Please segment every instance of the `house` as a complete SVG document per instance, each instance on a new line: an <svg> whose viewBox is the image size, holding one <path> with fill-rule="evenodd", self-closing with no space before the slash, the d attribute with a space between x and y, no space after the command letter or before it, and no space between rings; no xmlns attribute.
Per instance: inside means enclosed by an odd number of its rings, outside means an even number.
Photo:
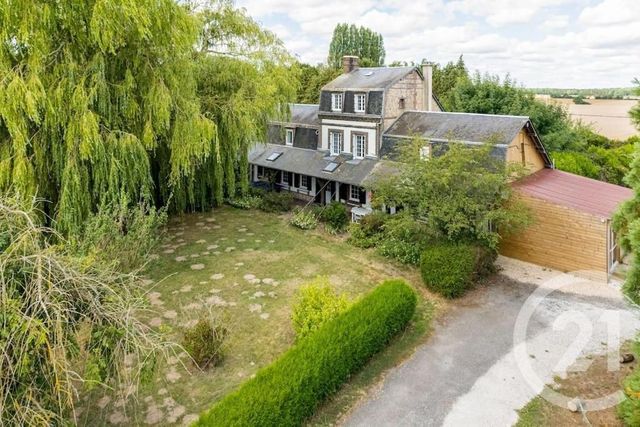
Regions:
<svg viewBox="0 0 640 427"><path fill-rule="evenodd" d="M421 67L393 67L359 68L357 57L347 56L343 58L343 73L322 88L317 105L292 104L290 120L270 123L267 143L256 146L249 155L252 182L270 181L283 191L291 191L298 199L323 204L339 201L347 205L355 222L372 211L372 194L366 187L371 178L393 172L394 148L418 136L426 142L420 153L429 158L452 141L469 145L493 143L493 154L508 163L519 163L525 167L528 177L513 184L517 195L529 206L536 221L528 230L504 241L501 249L505 255L567 271L590 269L608 276L621 257L610 224L615 207L632 194L625 188L554 170L553 163L528 117L445 112L432 92L432 66L424 63ZM393 214L395 207L386 207Z"/></svg>

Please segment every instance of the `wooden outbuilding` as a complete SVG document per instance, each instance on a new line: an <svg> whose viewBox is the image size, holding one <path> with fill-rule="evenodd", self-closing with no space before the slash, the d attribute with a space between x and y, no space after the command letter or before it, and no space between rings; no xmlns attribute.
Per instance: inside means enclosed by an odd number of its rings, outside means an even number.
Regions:
<svg viewBox="0 0 640 427"><path fill-rule="evenodd" d="M502 242L501 253L506 256L564 271L579 272L583 275L596 276L603 279L608 279L621 259L621 255L611 223L612 216L622 202L632 197L631 189L552 169L546 168L538 171L513 184L517 197L530 208L534 222L525 231L508 237Z"/></svg>

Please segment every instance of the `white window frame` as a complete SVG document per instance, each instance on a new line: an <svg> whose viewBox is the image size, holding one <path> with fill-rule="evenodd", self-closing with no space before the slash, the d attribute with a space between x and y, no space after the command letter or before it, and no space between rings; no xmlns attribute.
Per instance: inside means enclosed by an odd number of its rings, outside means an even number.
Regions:
<svg viewBox="0 0 640 427"><path fill-rule="evenodd" d="M419 153L421 161L422 160L427 160L431 158L432 152L432 148L430 144L428 144L420 148L420 153Z"/></svg>
<svg viewBox="0 0 640 427"><path fill-rule="evenodd" d="M286 131L285 140L285 144L289 146L291 146L293 145L294 137L294 129L290 128L287 128Z"/></svg>
<svg viewBox="0 0 640 427"><path fill-rule="evenodd" d="M338 155L342 152L344 145L343 136L343 132L335 131L330 131L329 134L329 143L331 155ZM335 150L336 146L335 143L336 145L335 137L338 136L338 150Z"/></svg>
<svg viewBox="0 0 640 427"><path fill-rule="evenodd" d="M343 108L343 93L332 93L332 98L331 96L332 102L332 111L339 111L341 112Z"/></svg>
<svg viewBox="0 0 640 427"><path fill-rule="evenodd" d="M357 113L365 113L366 109L366 94L364 93L358 93L354 94L354 111ZM360 109L360 103L362 104Z"/></svg>
<svg viewBox="0 0 640 427"><path fill-rule="evenodd" d="M352 201L360 202L360 188L359 186L351 185L349 187L349 200ZM356 190L357 194L357 195L354 199L353 194L354 190Z"/></svg>
<svg viewBox="0 0 640 427"><path fill-rule="evenodd" d="M367 148L367 135L359 133L352 133L352 142L353 154L354 158L358 159L362 159L366 156ZM361 153L358 153L358 140L360 137L362 140Z"/></svg>
<svg viewBox="0 0 640 427"><path fill-rule="evenodd" d="M300 188L305 190L308 189L309 179L308 175L300 174Z"/></svg>
<svg viewBox="0 0 640 427"><path fill-rule="evenodd" d="M292 174L286 171L281 171L281 183L282 185L291 186ZM285 175L286 175L288 179L286 182L284 179Z"/></svg>

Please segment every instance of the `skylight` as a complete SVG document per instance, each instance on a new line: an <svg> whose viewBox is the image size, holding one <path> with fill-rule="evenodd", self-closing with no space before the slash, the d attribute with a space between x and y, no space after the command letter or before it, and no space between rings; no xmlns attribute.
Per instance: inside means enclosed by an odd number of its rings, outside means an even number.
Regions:
<svg viewBox="0 0 640 427"><path fill-rule="evenodd" d="M368 71L364 73L364 76L369 76L373 75L373 71Z"/></svg>
<svg viewBox="0 0 640 427"><path fill-rule="evenodd" d="M334 162L330 162L323 170L325 172L331 173L333 172L338 168L339 164Z"/></svg>
<svg viewBox="0 0 640 427"><path fill-rule="evenodd" d="M281 152L274 152L268 156L266 160L272 162L279 158L283 153Z"/></svg>

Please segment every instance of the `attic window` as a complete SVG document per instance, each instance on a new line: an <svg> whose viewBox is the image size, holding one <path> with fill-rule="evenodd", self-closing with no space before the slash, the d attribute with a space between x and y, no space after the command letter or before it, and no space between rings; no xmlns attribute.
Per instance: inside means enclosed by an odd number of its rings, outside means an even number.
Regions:
<svg viewBox="0 0 640 427"><path fill-rule="evenodd" d="M283 153L281 152L274 152L268 156L266 160L272 162L278 159Z"/></svg>
<svg viewBox="0 0 640 427"><path fill-rule="evenodd" d="M405 98L400 98L399 101L399 109L404 110L405 108Z"/></svg>
<svg viewBox="0 0 640 427"><path fill-rule="evenodd" d="M364 113L366 109L366 94L364 93L356 93L354 96L354 102L355 112L358 113Z"/></svg>
<svg viewBox="0 0 640 427"><path fill-rule="evenodd" d="M323 170L325 172L331 173L333 172L338 168L339 164L334 162L330 162Z"/></svg>
<svg viewBox="0 0 640 427"><path fill-rule="evenodd" d="M342 111L343 105L343 94L341 93L332 93L332 111Z"/></svg>
<svg viewBox="0 0 640 427"><path fill-rule="evenodd" d="M294 129L288 128L286 130L285 144L290 146L293 145L294 135Z"/></svg>

